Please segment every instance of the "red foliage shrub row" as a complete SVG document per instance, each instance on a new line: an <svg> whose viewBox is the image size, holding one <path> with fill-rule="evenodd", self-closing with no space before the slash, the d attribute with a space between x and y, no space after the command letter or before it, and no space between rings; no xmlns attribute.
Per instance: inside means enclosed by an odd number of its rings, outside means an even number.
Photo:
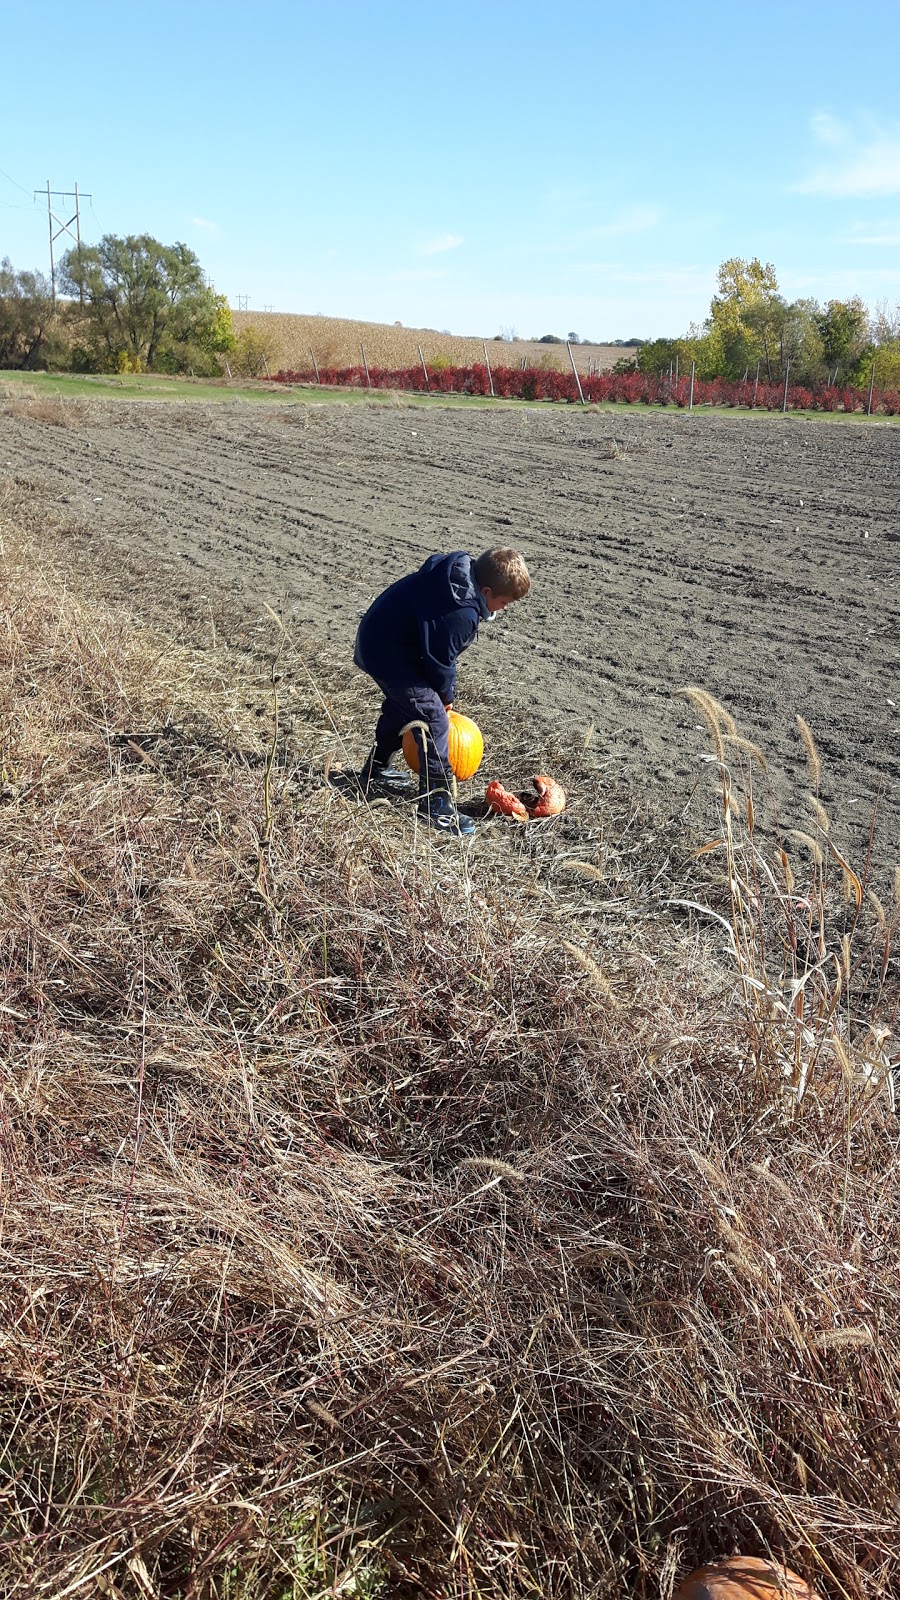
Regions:
<svg viewBox="0 0 900 1600"><path fill-rule="evenodd" d="M319 368L318 382L326 386L387 388L406 391L490 395L492 383L496 397L578 403L579 395L574 374L552 369L496 367L489 373L484 363L470 366L429 369L427 379L421 365L395 369L369 367L368 377L364 367ZM580 377L585 401L688 407L691 381L633 372ZM720 379L694 381L694 404L781 411L784 399L784 384ZM815 390L793 384L787 391L787 409L835 412L866 411L868 391L831 385ZM874 391L871 411L892 415L900 414L900 391ZM311 384L317 381L311 368L278 372L273 381L289 384Z"/></svg>

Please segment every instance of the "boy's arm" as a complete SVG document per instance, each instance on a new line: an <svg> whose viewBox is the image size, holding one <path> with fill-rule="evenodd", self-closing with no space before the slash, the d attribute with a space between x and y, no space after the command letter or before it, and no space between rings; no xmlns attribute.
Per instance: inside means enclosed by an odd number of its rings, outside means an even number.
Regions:
<svg viewBox="0 0 900 1600"><path fill-rule="evenodd" d="M420 625L421 648L428 680L445 704L454 700L456 685L456 658L475 638L478 625L477 615L468 610L458 610L450 615L422 621Z"/></svg>

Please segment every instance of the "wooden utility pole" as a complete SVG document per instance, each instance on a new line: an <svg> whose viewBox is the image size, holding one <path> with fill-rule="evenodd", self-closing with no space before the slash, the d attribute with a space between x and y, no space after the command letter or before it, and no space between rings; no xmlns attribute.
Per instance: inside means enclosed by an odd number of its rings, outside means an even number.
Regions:
<svg viewBox="0 0 900 1600"><path fill-rule="evenodd" d="M493 398L494 396L494 390L492 374L485 341L483 343L483 347L486 365L489 381L490 393Z"/></svg>
<svg viewBox="0 0 900 1600"><path fill-rule="evenodd" d="M573 373L575 377L578 392L582 406L586 404L579 375L569 341L567 341L566 345Z"/></svg>

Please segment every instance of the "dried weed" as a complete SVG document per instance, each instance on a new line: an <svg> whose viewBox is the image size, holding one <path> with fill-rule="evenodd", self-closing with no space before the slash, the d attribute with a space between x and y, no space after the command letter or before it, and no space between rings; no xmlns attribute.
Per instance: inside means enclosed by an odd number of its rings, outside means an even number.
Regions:
<svg viewBox="0 0 900 1600"><path fill-rule="evenodd" d="M29 496L9 486L5 500L0 712L5 788L0 813L0 1157L2 1161L3 1573L9 1595L158 1594L250 1600L277 1594L650 1597L688 1565L735 1548L772 1552L813 1573L826 1594L885 1596L900 1582L900 1405L896 1131L879 1078L893 968L878 965L898 913L853 922L847 981L836 1004L830 925L820 939L817 862L797 861L791 890L724 811L738 967L709 956L692 923L674 928L658 902L665 861L637 869L640 812L569 814L555 831L483 828L475 852L434 846L401 812L353 804L320 779L328 749L345 756L332 703L362 731L370 700L361 683L312 681L281 627L261 617L258 642L284 675L278 692L240 679L232 657L189 653L64 590L28 547ZM866 1011L883 1029L864 1043L854 1029ZM719 753L729 720L707 707Z"/></svg>

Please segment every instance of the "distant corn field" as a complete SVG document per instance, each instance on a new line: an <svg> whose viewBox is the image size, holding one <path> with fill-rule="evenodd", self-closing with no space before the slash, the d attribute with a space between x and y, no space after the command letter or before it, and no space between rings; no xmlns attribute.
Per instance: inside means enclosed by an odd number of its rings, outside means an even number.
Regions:
<svg viewBox="0 0 900 1600"><path fill-rule="evenodd" d="M421 329L318 316L250 311L232 311L235 333L253 328L263 342L271 371L308 367L311 353L320 366L340 367L361 364L360 345L364 347L369 365L398 368L416 363L420 346L428 364L467 365L484 360L483 341L477 338L440 333L432 329ZM546 344L539 341L486 339L490 365L519 366L524 358L528 365L568 369L569 361L565 345ZM608 371L620 357L634 354L630 348L604 344L582 344L572 347L579 372Z"/></svg>

